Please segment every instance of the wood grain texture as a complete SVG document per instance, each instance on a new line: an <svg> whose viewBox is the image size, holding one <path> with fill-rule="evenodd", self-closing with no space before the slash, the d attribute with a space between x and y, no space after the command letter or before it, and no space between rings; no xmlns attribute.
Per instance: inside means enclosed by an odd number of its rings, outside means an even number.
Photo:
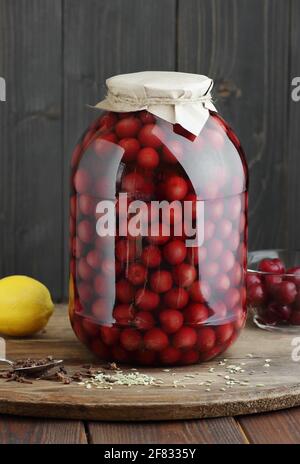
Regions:
<svg viewBox="0 0 300 464"><path fill-rule="evenodd" d="M175 0L154 0L150 1L132 0L84 0L64 0L64 116L65 202L65 209L68 210L69 182L69 162L72 150L90 121L94 119L98 113L86 106L96 104L105 95L105 80L109 77L117 74L149 70L175 70L175 42L176 21ZM68 230L66 213L65 242L65 287L67 290L68 276Z"/></svg>
<svg viewBox="0 0 300 464"><path fill-rule="evenodd" d="M277 412L266 413L253 416L246 416L239 418L239 422L250 443L259 444L300 444L300 408L294 408L294 409Z"/></svg>
<svg viewBox="0 0 300 464"><path fill-rule="evenodd" d="M288 196L286 205L288 216L287 226L289 242L291 249L300 249L300 219L299 215L300 193L299 183L300 161L299 151L300 143L299 120L300 122L300 101L294 103L290 94L289 103L289 117L288 121L289 135L289 142L288 149L286 154L287 158L287 176ZM300 15L300 2L297 0L291 0L291 20L290 31L291 35L290 44L290 59L289 94L292 90L291 84L294 77L300 77L300 47L299 49L300 37L299 23Z"/></svg>
<svg viewBox="0 0 300 464"><path fill-rule="evenodd" d="M0 419L0 444L86 444L87 440L83 423L79 421L71 421L39 419L23 418L15 418L11 416L2 416Z"/></svg>
<svg viewBox="0 0 300 464"><path fill-rule="evenodd" d="M62 201L61 92L62 79L61 68L62 46L61 11L61 0L32 0L28 1L8 0L0 0L0 32L1 42L0 65L0 75L6 78L7 86L7 101L0 104L0 170L1 174L0 191L0 277L9 274L26 274L37 278L47 285L55 298L60 298L62 293L62 261L61 257L62 237Z"/></svg>
<svg viewBox="0 0 300 464"><path fill-rule="evenodd" d="M140 424L128 423L130 424L118 423L98 423L92 422L88 423L88 427L91 443L100 444L168 444L243 444L248 442L239 426L233 418L219 418L197 421L193 420L189 421L173 422L159 422Z"/></svg>
<svg viewBox="0 0 300 464"><path fill-rule="evenodd" d="M249 236L250 249L271 248L288 244L286 208L287 194L286 164L289 87L288 65L289 33L289 2L252 0L226 0L179 0L178 29L178 62L180 71L193 72L210 75L215 81L215 91L216 105L223 116L235 129L245 149L250 169Z"/></svg>
<svg viewBox="0 0 300 464"><path fill-rule="evenodd" d="M234 346L226 353L227 363L220 365L220 358L203 364L169 369L155 368L146 368L138 370L164 382L159 386L132 386L114 385L112 390L88 389L76 383L69 385L43 380L31 385L7 382L0 378L0 413L29 416L48 417L56 417L68 419L120 421L147 421L189 419L239 415L286 408L300 405L300 364L291 361L291 343L293 335L270 333L248 326ZM32 357L43 357L50 355L63 360L70 372L79 370L83 364L92 363L96 366L103 367L76 339L70 327L65 310L60 306L47 327L47 331L31 339L15 340L7 340L7 355L9 359L24 357L24 353ZM234 374L230 373L229 365L238 365L245 371ZM243 383L229 385L228 375ZM270 367L265 367L265 359L272 359ZM123 366L123 372L132 372L130 367ZM243 381L249 381L246 386Z"/></svg>

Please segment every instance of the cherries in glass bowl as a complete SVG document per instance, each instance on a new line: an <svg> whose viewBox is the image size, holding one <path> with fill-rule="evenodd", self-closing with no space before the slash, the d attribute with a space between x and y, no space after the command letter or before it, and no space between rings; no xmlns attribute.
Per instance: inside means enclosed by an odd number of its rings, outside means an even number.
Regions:
<svg viewBox="0 0 300 464"><path fill-rule="evenodd" d="M300 251L278 250L263 250L249 253L248 260L247 287L247 302L253 311L254 315L254 322L258 327L269 330L281 330L289 332L299 332L300 328Z"/></svg>

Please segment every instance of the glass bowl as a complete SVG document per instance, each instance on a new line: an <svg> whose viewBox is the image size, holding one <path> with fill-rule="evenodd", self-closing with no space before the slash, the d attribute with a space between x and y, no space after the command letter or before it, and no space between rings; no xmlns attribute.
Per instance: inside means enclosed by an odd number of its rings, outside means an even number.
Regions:
<svg viewBox="0 0 300 464"><path fill-rule="evenodd" d="M300 250L274 249L276 250L262 250L250 252L248 256L247 289L247 297L248 307L252 310L254 322L259 328L272 331L281 331L295 333L300 333Z"/></svg>

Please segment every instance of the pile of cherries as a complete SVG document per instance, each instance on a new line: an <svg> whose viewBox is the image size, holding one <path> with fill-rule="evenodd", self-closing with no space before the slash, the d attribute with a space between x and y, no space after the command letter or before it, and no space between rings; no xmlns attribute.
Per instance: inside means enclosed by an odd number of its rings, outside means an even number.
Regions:
<svg viewBox="0 0 300 464"><path fill-rule="evenodd" d="M247 296L248 304L253 307L260 323L269 326L292 325L300 325L300 266L286 269L284 263L278 258L270 259L266 258L261 260L258 266L258 272L248 272L247 277Z"/></svg>
<svg viewBox="0 0 300 464"><path fill-rule="evenodd" d="M166 237L162 231L161 218L149 218L159 221L159 236L119 236L120 225L129 218L120 215L118 209L118 194L125 191L131 200L140 199L150 203L151 199L162 200L195 201L202 196L194 187L180 161L183 156L199 157L207 145L210 150L221 151L229 140L238 157L243 157L237 138L223 120L213 112L200 136L196 137L178 125L166 124L145 111L135 113L106 113L90 127L73 153L70 207L70 248L71 252L70 303L70 319L76 335L101 359L143 365L183 365L209 360L227 349L236 338L244 324L246 316L246 295L244 281L246 265L247 192L235 194L231 189L238 184L232 176L216 167L217 182L206 186L205 194L213 196L205 204L205 241L201 247L186 247L186 235L175 236L176 212L171 217L171 233ZM96 204L101 199L114 197L116 201L117 231L116 237L101 237L96 234ZM117 153L121 156L114 178L106 178L104 173L109 171ZM224 192L231 192L225 199Z"/></svg>

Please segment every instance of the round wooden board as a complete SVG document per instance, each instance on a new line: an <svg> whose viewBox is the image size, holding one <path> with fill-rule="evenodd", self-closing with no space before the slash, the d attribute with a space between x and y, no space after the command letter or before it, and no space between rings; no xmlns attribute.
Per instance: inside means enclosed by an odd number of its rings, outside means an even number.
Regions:
<svg viewBox="0 0 300 464"><path fill-rule="evenodd" d="M163 382L158 386L113 386L112 390L95 388L89 389L75 383L67 385L46 380L35 381L32 385L10 382L0 379L0 413L29 416L118 421L168 420L239 415L281 409L300 405L300 363L294 362L291 357L293 347L291 343L295 335L285 335L266 332L253 327L250 322L234 346L223 356L205 364L192 366L166 369L158 368L139 369L139 372L151 375ZM50 355L65 359L67 368L78 370L85 363L98 364L88 352L76 339L70 327L65 306L57 306L56 311L45 333L32 339L7 340L7 358L12 359L28 356L39 357ZM240 384L229 385L229 376L241 382ZM232 374L231 365L241 369ZM131 368L121 368L125 371ZM224 356L228 360L223 362Z"/></svg>

